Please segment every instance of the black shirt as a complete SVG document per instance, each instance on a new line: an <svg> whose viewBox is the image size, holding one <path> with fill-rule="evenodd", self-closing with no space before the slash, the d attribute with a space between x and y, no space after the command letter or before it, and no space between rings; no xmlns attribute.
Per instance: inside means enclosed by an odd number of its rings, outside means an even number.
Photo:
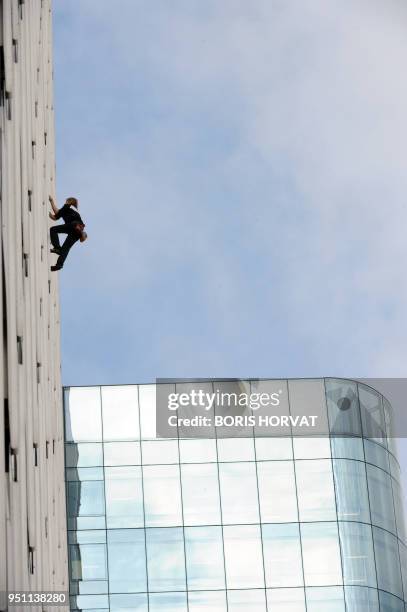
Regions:
<svg viewBox="0 0 407 612"><path fill-rule="evenodd" d="M55 214L56 219L62 218L66 224L73 223L79 223L83 224L82 218L79 214L76 209L66 204Z"/></svg>

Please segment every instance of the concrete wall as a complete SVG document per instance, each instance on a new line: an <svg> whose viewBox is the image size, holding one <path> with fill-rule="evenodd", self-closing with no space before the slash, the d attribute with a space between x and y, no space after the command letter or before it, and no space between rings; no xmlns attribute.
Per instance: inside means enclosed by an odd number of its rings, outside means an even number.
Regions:
<svg viewBox="0 0 407 612"><path fill-rule="evenodd" d="M50 0L0 0L0 125L1 149L0 318L3 322L2 343L0 350L0 590L48 590L67 589L66 527L63 464L63 427L60 373L60 336L57 274L49 271L55 257L49 254L48 195L55 192L52 49L52 21ZM1 601L0 610L6 609L6 603Z"/></svg>

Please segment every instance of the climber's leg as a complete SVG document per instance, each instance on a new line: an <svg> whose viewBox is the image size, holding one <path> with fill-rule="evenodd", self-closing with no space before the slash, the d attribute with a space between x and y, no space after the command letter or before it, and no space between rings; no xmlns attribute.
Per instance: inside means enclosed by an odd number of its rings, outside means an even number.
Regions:
<svg viewBox="0 0 407 612"><path fill-rule="evenodd" d="M59 255L56 265L52 267L56 269L61 269L63 266L67 256L69 252L72 247L79 239L79 235L75 231L69 232L60 250L60 257Z"/></svg>
<svg viewBox="0 0 407 612"><path fill-rule="evenodd" d="M56 225L51 227L50 230L50 239L51 243L54 248L55 249L59 251L61 248L58 234L60 233L64 233L68 234L70 230L69 226L65 224L60 224L62 225Z"/></svg>

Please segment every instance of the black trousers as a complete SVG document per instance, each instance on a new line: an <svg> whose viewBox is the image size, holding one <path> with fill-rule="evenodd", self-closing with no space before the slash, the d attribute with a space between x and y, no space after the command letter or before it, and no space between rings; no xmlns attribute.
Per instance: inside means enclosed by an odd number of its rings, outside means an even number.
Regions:
<svg viewBox="0 0 407 612"><path fill-rule="evenodd" d="M60 225L55 225L50 228L50 238L52 245L55 249L60 249L60 255L58 258L56 265L62 267L70 250L74 244L78 241L80 237L78 232L74 229L74 224L64 224ZM68 234L62 246L60 245L59 236L60 233Z"/></svg>

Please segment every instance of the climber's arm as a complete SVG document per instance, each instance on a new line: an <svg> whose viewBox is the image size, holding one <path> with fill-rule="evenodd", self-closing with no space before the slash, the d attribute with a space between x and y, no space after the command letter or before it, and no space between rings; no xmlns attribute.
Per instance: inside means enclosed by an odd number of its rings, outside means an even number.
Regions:
<svg viewBox="0 0 407 612"><path fill-rule="evenodd" d="M51 219L56 220L58 219L58 216L59 210L55 203L54 198L53 200L52 196L49 196L49 200L53 212L49 215Z"/></svg>

